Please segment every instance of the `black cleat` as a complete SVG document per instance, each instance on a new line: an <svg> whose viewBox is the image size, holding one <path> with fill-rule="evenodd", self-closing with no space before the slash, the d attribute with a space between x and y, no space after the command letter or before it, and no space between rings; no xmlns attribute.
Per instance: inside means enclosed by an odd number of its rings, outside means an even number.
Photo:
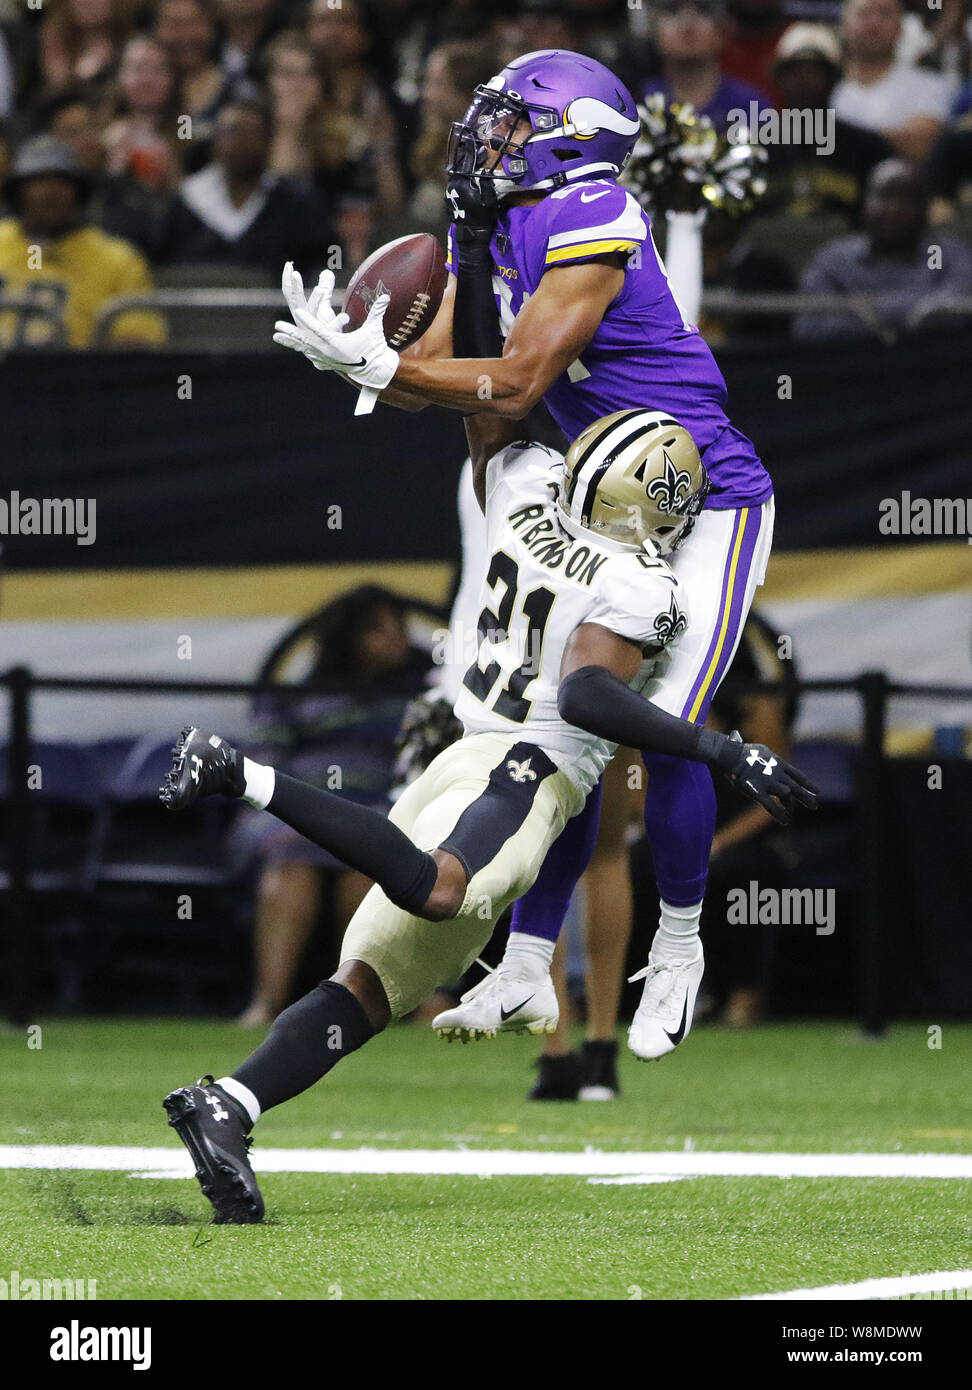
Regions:
<svg viewBox="0 0 972 1390"><path fill-rule="evenodd" d="M533 1100L577 1101L581 1082L580 1060L575 1052L560 1056L541 1055L536 1062L539 1074L535 1083L527 1098Z"/></svg>
<svg viewBox="0 0 972 1390"><path fill-rule="evenodd" d="M618 1044L615 1040L583 1041L580 1063L581 1075L579 1099L583 1101L597 1101L612 1100L621 1093L617 1073Z"/></svg>
<svg viewBox="0 0 972 1390"><path fill-rule="evenodd" d="M168 1124L173 1127L191 1156L202 1191L214 1208L214 1224L255 1224L263 1220L265 1207L248 1155L251 1143L237 1104L213 1084L213 1076L206 1076L195 1085L177 1089L164 1098L163 1106L169 1117Z"/></svg>
<svg viewBox="0 0 972 1390"><path fill-rule="evenodd" d="M183 810L201 797L211 795L242 796L244 789L243 756L223 739L191 726L185 726L173 748L172 766L159 790L160 801L170 810Z"/></svg>

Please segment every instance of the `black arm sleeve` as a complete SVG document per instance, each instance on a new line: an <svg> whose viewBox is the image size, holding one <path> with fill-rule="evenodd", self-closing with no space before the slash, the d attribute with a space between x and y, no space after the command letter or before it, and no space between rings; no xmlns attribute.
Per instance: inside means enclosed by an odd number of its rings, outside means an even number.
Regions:
<svg viewBox="0 0 972 1390"><path fill-rule="evenodd" d="M457 283L453 317L453 351L456 358L497 358L502 356L503 343L492 285L492 267L488 242L465 242L457 238Z"/></svg>
<svg viewBox="0 0 972 1390"><path fill-rule="evenodd" d="M693 761L719 765L724 761L723 745L729 745L725 736L667 713L651 703L601 666L586 666L569 674L560 683L558 694L558 712L566 721L597 736L618 744L684 758Z"/></svg>

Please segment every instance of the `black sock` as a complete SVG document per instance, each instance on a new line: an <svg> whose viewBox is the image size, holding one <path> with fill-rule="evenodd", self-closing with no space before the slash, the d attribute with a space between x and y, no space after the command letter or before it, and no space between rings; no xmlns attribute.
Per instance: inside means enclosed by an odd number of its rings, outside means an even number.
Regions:
<svg viewBox="0 0 972 1390"><path fill-rule="evenodd" d="M407 911L419 913L436 883L437 867L431 855L419 849L406 835L379 812L277 772L275 776L274 791L266 809L310 840L333 853L346 864L376 881L393 903Z"/></svg>
<svg viewBox="0 0 972 1390"><path fill-rule="evenodd" d="M264 1042L231 1076L254 1093L262 1112L299 1094L316 1083L338 1062L369 1040L375 1031L358 999L341 984L326 980L278 1016Z"/></svg>

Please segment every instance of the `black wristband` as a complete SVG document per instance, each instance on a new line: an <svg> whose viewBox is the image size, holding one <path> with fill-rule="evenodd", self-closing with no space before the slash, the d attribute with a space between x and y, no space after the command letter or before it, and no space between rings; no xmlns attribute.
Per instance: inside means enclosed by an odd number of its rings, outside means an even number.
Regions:
<svg viewBox="0 0 972 1390"><path fill-rule="evenodd" d="M456 224L454 239L459 266L467 263L479 265L488 263L490 258L490 245L493 233L493 227L471 228Z"/></svg>
<svg viewBox="0 0 972 1390"><path fill-rule="evenodd" d="M699 760L727 770L733 766L738 755L739 745L731 742L725 735L714 730L702 727L700 731L699 744Z"/></svg>

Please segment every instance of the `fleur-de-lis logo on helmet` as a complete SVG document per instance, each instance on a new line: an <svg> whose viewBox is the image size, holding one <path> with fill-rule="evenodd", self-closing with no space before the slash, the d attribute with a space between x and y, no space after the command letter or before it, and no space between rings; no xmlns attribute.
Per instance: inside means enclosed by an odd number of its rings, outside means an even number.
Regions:
<svg viewBox="0 0 972 1390"><path fill-rule="evenodd" d="M690 498L692 490L692 480L690 474L676 466L667 450L663 448L665 463L664 476L652 479L648 484L646 489L648 497L656 503L660 510L673 514L679 515L683 513Z"/></svg>
<svg viewBox="0 0 972 1390"><path fill-rule="evenodd" d="M664 645L672 641L686 629L687 623L685 616L678 607L673 593L671 597L670 606L667 612L659 613L654 620L654 631L660 643Z"/></svg>

